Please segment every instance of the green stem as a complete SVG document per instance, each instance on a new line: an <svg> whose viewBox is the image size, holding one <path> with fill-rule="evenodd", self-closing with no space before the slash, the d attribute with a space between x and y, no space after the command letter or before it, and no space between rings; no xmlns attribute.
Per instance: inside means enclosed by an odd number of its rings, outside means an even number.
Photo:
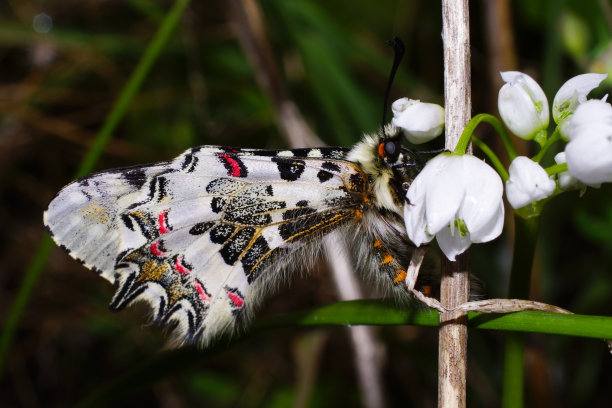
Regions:
<svg viewBox="0 0 612 408"><path fill-rule="evenodd" d="M516 150L511 140L510 136L499 119L492 115L488 114L478 114L471 119L466 126L454 151L454 153L460 154L464 154L471 138L477 126L482 122L490 124L501 138L510 160L511 162L517 155Z"/></svg>
<svg viewBox="0 0 612 408"><path fill-rule="evenodd" d="M559 129L559 127L556 127L553 133L549 139L543 144L539 152L534 156L532 160L539 163L543 158L546 153L552 145L561 139L561 135Z"/></svg>
<svg viewBox="0 0 612 408"><path fill-rule="evenodd" d="M477 146L479 149L485 153L501 177L503 182L507 180L509 176L505 168L495 153L483 142L479 139L473 135L472 140L473 144Z"/></svg>
<svg viewBox="0 0 612 408"><path fill-rule="evenodd" d="M124 117L129 105L141 86L177 25L183 12L190 0L177 0L167 13L158 30L146 49L137 66L120 92L116 101L88 151L75 174L75 178L81 177L92 171L95 164L99 158L120 121ZM26 271L23 281L9 312L0 337L0 374L1 374L8 351L21 317L42 270L46 264L49 255L53 246L52 240L48 236L43 238Z"/></svg>
<svg viewBox="0 0 612 408"><path fill-rule="evenodd" d="M514 214L515 228L513 256L508 294L508 298L526 299L529 297L531 273L537 240L540 221L539 217L524 218ZM524 392L524 335L519 333L508 333L505 338L502 406L506 408L523 406Z"/></svg>
<svg viewBox="0 0 612 408"><path fill-rule="evenodd" d="M545 169L548 175L552 175L557 174L568 171L568 168L566 163L561 163L549 167Z"/></svg>

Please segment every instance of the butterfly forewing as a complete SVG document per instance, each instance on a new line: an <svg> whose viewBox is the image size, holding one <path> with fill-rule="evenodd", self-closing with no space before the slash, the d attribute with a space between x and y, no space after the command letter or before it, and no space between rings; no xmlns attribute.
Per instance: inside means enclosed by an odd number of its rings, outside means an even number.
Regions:
<svg viewBox="0 0 612 408"><path fill-rule="evenodd" d="M347 150L337 148L303 149L281 151L247 150L213 147L192 148L172 161L153 165L98 173L75 182L64 188L51 203L45 215L45 223L57 243L65 247L72 256L118 286L110 307L120 309L136 300L146 300L151 304L156 320L176 322L180 341L199 339L205 344L217 333L232 327L248 314L272 285L288 255L339 226L360 219L366 195L367 178L354 163L342 160Z"/></svg>

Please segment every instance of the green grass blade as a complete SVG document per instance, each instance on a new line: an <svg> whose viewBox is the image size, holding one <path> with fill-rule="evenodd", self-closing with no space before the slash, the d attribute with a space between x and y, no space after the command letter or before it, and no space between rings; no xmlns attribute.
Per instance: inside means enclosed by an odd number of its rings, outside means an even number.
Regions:
<svg viewBox="0 0 612 408"><path fill-rule="evenodd" d="M132 100L139 90L144 80L176 27L185 8L189 4L189 0L177 0L165 17L154 37L149 44L139 63L118 96L116 101L76 173L75 178L81 177L92 171L116 127L125 114ZM0 339L0 375L3 368L6 356L20 319L43 268L53 247L50 237L45 237L41 242L27 270L15 300L7 316Z"/></svg>
<svg viewBox="0 0 612 408"><path fill-rule="evenodd" d="M310 310L270 318L257 322L257 329L278 327L297 326L339 326L362 325L405 325L438 326L439 317L436 311L420 307L414 308L407 306L403 307L392 301L375 299L376 300L358 300L335 303ZM506 314L489 314L472 312L468 314L468 327L478 329L553 334L602 339L607 338L612 339L612 317L604 316L580 315L575 314L571 315L532 311L524 311Z"/></svg>

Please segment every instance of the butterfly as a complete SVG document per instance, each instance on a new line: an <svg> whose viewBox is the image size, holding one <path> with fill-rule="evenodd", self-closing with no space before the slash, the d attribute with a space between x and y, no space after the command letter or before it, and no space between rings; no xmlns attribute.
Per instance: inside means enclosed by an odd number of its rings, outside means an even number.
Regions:
<svg viewBox="0 0 612 408"><path fill-rule="evenodd" d="M402 296L408 293L405 280L412 244L406 235L403 218L406 191L422 166L417 154L401 145L399 129L389 125L378 133L366 136L352 148L329 147L285 150L264 150L209 146L194 147L172 160L155 164L107 170L84 177L64 187L51 202L44 214L44 223L55 242L79 262L115 285L116 291L109 306L116 312L137 301L146 301L152 308L154 321L171 326L175 344L196 343L206 346L218 336L244 326L262 301L281 281L291 278L299 268L315 259L326 234L336 230L355 251L359 270L369 271L380 284Z"/></svg>

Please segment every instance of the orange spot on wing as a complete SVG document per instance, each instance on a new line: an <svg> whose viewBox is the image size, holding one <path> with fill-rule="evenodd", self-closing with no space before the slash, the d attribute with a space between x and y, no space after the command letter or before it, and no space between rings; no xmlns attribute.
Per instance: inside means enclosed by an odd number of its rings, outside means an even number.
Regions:
<svg viewBox="0 0 612 408"><path fill-rule="evenodd" d="M383 259L382 264L385 265L390 263L395 260L394 259L394 258L390 253L386 253Z"/></svg>
<svg viewBox="0 0 612 408"><path fill-rule="evenodd" d="M375 241L373 246L376 248L378 248L382 246L382 241L378 240Z"/></svg>
<svg viewBox="0 0 612 408"><path fill-rule="evenodd" d="M399 269L401 270L396 271L395 279L394 279L393 283L398 283L404 281L406 278L407 274L406 270L402 269Z"/></svg>

